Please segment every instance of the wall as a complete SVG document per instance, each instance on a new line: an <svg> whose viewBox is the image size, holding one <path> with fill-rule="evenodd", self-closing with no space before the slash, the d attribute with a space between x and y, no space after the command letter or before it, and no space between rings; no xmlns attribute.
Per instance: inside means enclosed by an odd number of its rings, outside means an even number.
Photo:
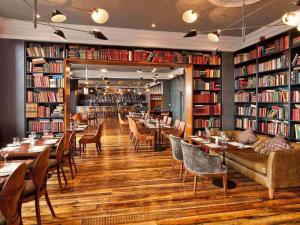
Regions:
<svg viewBox="0 0 300 225"><path fill-rule="evenodd" d="M171 98L171 80L164 80L163 83L163 108L165 111L169 111L170 110Z"/></svg>
<svg viewBox="0 0 300 225"><path fill-rule="evenodd" d="M1 99L0 122L0 147L12 141L12 138L16 136L23 137L25 132L24 121L24 62L24 41L16 40L0 39L0 60L1 64L0 69L0 93Z"/></svg>
<svg viewBox="0 0 300 225"><path fill-rule="evenodd" d="M181 112L180 101L181 96L180 94L181 92L185 93L185 78L184 76L180 76L170 80L171 100L171 110L173 114L173 120L178 119L182 119L182 121L185 117L184 112L185 114L185 112L184 108Z"/></svg>
<svg viewBox="0 0 300 225"><path fill-rule="evenodd" d="M222 129L225 130L229 130L234 129L234 81L233 70L234 72L233 63L233 53L223 52L222 55Z"/></svg>

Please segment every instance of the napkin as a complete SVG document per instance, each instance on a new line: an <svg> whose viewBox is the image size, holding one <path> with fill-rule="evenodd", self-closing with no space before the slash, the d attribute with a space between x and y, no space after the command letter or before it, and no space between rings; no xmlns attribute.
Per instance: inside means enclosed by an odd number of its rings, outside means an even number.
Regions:
<svg viewBox="0 0 300 225"><path fill-rule="evenodd" d="M229 142L227 143L233 146L239 147L244 146L242 143L236 142Z"/></svg>
<svg viewBox="0 0 300 225"><path fill-rule="evenodd" d="M195 141L200 142L205 142L206 140L202 138L198 137L194 138L191 138Z"/></svg>
<svg viewBox="0 0 300 225"><path fill-rule="evenodd" d="M44 144L49 145L51 145L56 144L58 140L56 139L48 139L44 141Z"/></svg>
<svg viewBox="0 0 300 225"><path fill-rule="evenodd" d="M6 163L4 167L0 168L0 176L7 176L11 174L21 163Z"/></svg>
<svg viewBox="0 0 300 225"><path fill-rule="evenodd" d="M30 152L41 152L47 148L47 146L43 145L39 146L34 146L29 149Z"/></svg>
<svg viewBox="0 0 300 225"><path fill-rule="evenodd" d="M219 148L222 146L217 145L214 143L209 143L211 144L207 144L205 145L211 148Z"/></svg>

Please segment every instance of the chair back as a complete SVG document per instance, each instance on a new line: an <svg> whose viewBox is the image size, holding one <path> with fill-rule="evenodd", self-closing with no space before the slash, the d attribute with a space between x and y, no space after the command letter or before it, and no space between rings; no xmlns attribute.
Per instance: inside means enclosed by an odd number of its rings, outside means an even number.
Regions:
<svg viewBox="0 0 300 225"><path fill-rule="evenodd" d="M182 151L181 144L182 139L178 137L174 136L171 134L169 137L171 145L172 153L174 159L182 161L183 159L183 155Z"/></svg>
<svg viewBox="0 0 300 225"><path fill-rule="evenodd" d="M166 124L169 126L171 125L172 121L172 117L168 117L167 120Z"/></svg>
<svg viewBox="0 0 300 225"><path fill-rule="evenodd" d="M177 130L178 129L180 124L180 120L176 119L173 127L175 127L173 128Z"/></svg>
<svg viewBox="0 0 300 225"><path fill-rule="evenodd" d="M22 163L8 178L5 183L0 194L0 209L2 214L5 218L7 220L6 223L8 225L17 225L21 224L21 217L20 213L21 205L21 199L22 195L25 185L24 178L25 180L26 168L26 164Z"/></svg>
<svg viewBox="0 0 300 225"><path fill-rule="evenodd" d="M103 123L102 122L98 124L97 132L95 136L96 139L99 140L100 140L101 136L102 136L103 128Z"/></svg>
<svg viewBox="0 0 300 225"><path fill-rule="evenodd" d="M68 141L68 146L67 146L69 153L72 153L74 147L73 144L74 146L74 141L76 134L76 130L73 130L70 135L70 137Z"/></svg>
<svg viewBox="0 0 300 225"><path fill-rule="evenodd" d="M46 184L47 179L46 175L48 171L49 159L49 154L50 150L48 148L41 153L39 155L37 159L36 159L32 169L32 180L37 190L41 190Z"/></svg>
<svg viewBox="0 0 300 225"><path fill-rule="evenodd" d="M125 122L122 118L120 112L118 112L118 116L119 124L125 124Z"/></svg>
<svg viewBox="0 0 300 225"><path fill-rule="evenodd" d="M203 174L207 174L220 173L222 169L222 166L220 157L207 154L195 146L191 144L181 141L182 150L183 154L183 159L186 170L187 169L195 173Z"/></svg>
<svg viewBox="0 0 300 225"><path fill-rule="evenodd" d="M166 124L168 119L168 116L163 116L163 124Z"/></svg>
<svg viewBox="0 0 300 225"><path fill-rule="evenodd" d="M59 164L62 162L62 159L65 147L65 135L62 136L64 137L62 137L57 145L56 150L56 159Z"/></svg>
<svg viewBox="0 0 300 225"><path fill-rule="evenodd" d="M183 138L186 124L184 121L180 121L179 126L177 132L177 136Z"/></svg>

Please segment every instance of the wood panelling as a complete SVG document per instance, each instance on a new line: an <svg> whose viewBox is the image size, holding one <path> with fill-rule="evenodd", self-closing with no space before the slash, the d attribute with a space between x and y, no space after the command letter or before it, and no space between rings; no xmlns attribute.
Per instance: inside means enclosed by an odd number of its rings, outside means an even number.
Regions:
<svg viewBox="0 0 300 225"><path fill-rule="evenodd" d="M193 67L191 66L185 69L185 112L185 121L186 123L185 136L191 136L193 132Z"/></svg>
<svg viewBox="0 0 300 225"><path fill-rule="evenodd" d="M179 178L179 168L178 164L173 172L171 166L171 154L169 150L162 152L155 152L147 147L142 147L139 152L134 152L134 148L127 132L120 133L118 125L115 121L106 121L104 125L103 148L100 156L97 155L94 145L88 146L87 151L81 156L77 156L76 160L79 172L74 180L70 180L70 174L67 170L67 175L69 183L63 193L59 193L55 174L48 182L49 195L57 216L53 219L44 199L41 199L41 212L43 224L59 225L100 225L105 224L150 225L217 224L255 224L259 225L266 224L300 224L300 188L283 189L275 193L275 200L268 200L268 189L233 170L229 169L229 178L237 183L237 187L229 190L224 194L223 189L213 185L211 180L199 179L196 196L193 195L193 178L189 176L184 184ZM34 202L23 204L23 216L25 225L36 224Z"/></svg>

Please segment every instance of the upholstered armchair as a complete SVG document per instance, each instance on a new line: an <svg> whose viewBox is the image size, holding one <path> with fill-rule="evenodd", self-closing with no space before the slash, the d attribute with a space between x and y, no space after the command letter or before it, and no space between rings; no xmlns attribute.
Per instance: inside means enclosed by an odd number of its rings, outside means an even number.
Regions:
<svg viewBox="0 0 300 225"><path fill-rule="evenodd" d="M218 176L223 178L223 182L224 192L226 192L227 186L227 167L223 165L222 165L220 157L207 154L195 146L190 144L183 141L181 141L182 150L183 154L183 158L185 170L185 172L183 180L185 181L186 174L189 173L194 176L194 194L196 194L197 177L200 176L204 176L206 177L211 176L218 177Z"/></svg>
<svg viewBox="0 0 300 225"><path fill-rule="evenodd" d="M171 144L171 148L173 157L172 168L174 171L175 163L178 162L180 163L180 179L182 178L183 164L183 155L182 151L181 144L182 139L178 137L174 136L171 134L169 137L170 142Z"/></svg>

